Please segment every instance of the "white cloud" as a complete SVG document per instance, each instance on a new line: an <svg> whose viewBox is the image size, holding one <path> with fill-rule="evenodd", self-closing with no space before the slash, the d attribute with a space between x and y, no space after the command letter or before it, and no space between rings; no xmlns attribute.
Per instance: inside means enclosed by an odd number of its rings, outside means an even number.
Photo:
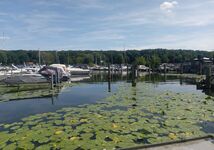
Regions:
<svg viewBox="0 0 214 150"><path fill-rule="evenodd" d="M55 27L54 24L61 22L59 21L64 21L68 19L67 17L61 14L59 14L55 12L48 12L39 13L38 11L34 11L34 12L18 15L16 20L20 20L25 26L25 30L32 33L40 33L44 31L47 33L48 31L53 32L58 32L69 31L72 29L64 28L63 26Z"/></svg>
<svg viewBox="0 0 214 150"><path fill-rule="evenodd" d="M176 1L168 2L167 1L163 2L160 6L160 9L164 11L171 12L173 8L174 9L178 4L178 2Z"/></svg>

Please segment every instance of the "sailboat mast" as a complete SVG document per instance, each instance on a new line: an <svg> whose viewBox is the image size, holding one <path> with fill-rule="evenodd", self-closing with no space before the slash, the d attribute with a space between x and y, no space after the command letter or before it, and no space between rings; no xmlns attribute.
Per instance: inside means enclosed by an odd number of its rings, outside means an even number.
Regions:
<svg viewBox="0 0 214 150"><path fill-rule="evenodd" d="M40 49L38 49L39 55L39 66L41 69L41 56Z"/></svg>
<svg viewBox="0 0 214 150"><path fill-rule="evenodd" d="M67 54L68 56L67 60L68 66L70 62L69 61L69 50Z"/></svg>
<svg viewBox="0 0 214 150"><path fill-rule="evenodd" d="M57 52L56 50L55 54L56 64L57 62Z"/></svg>
<svg viewBox="0 0 214 150"><path fill-rule="evenodd" d="M59 62L58 53L56 49L56 61L57 65Z"/></svg>
<svg viewBox="0 0 214 150"><path fill-rule="evenodd" d="M0 40L2 40L1 44L2 48L3 51L4 47L4 38L5 40L4 35L4 31L2 34L2 39Z"/></svg>

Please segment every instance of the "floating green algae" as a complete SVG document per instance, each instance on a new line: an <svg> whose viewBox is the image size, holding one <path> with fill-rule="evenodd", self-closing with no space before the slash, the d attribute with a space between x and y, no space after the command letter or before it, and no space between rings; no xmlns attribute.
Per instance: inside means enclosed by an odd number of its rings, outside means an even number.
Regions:
<svg viewBox="0 0 214 150"><path fill-rule="evenodd" d="M214 110L213 112L214 101L214 97L209 97L203 94L189 93L176 93L172 91L158 91L149 83L138 83L137 87L132 87L128 84L122 84L118 92L96 104L84 105L77 107L64 108L54 112L39 114L22 119L22 121L9 124L1 124L0 127L0 149L12 149L16 148L25 149L110 149L121 148L146 144L156 143L189 138L203 136L209 134L213 134L213 130L205 133L204 127L199 124L205 122L214 122Z"/></svg>

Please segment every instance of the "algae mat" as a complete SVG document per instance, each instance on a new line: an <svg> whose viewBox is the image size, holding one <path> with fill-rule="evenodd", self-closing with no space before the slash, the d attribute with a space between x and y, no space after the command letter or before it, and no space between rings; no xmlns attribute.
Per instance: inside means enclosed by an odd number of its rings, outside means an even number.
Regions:
<svg viewBox="0 0 214 150"><path fill-rule="evenodd" d="M137 87L132 87L128 84L125 83L120 85L119 91L105 99L100 103L84 105L77 107L64 108L55 112L40 114L23 118L22 121L9 124L0 124L0 149L56 149L111 149L122 148L147 144L165 142L175 140L197 137L203 136L209 134L213 134L214 130L212 125L214 122L214 113L213 109L214 105L214 98L200 93L193 93L189 92L183 93L178 93L171 91L159 91L155 89L153 84L141 82L137 84Z"/></svg>

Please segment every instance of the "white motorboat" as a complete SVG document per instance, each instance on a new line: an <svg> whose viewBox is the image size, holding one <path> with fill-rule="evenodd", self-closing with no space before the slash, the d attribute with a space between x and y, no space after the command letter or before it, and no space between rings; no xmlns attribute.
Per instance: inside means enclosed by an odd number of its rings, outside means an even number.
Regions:
<svg viewBox="0 0 214 150"><path fill-rule="evenodd" d="M84 69L76 67L70 67L72 66L68 67L67 69L70 73L72 76L83 76L88 75L86 76L90 75L90 70L88 69Z"/></svg>

